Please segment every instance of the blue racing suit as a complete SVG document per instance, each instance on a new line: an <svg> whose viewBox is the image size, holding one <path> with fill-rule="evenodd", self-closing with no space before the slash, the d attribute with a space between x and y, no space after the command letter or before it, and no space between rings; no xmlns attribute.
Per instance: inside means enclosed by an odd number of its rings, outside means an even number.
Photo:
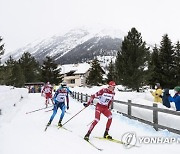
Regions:
<svg viewBox="0 0 180 154"><path fill-rule="evenodd" d="M54 118L57 112L58 108L59 108L63 111L62 112L60 116L60 120L61 122L64 116L66 107L65 103L65 99L67 103L67 109L69 109L69 99L68 95L69 93L72 94L72 93L69 89L68 87L60 87L55 93L53 98L54 102L53 114L52 115L50 119L50 121L51 123Z"/></svg>

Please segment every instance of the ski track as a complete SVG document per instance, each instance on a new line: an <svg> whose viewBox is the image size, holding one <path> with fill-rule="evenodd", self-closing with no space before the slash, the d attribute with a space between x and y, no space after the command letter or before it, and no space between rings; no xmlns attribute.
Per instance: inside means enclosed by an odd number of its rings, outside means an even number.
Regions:
<svg viewBox="0 0 180 154"><path fill-rule="evenodd" d="M161 152L167 153L170 148L172 149L171 152L175 154L179 151L177 147L179 145L170 145L172 144L164 145L142 145L138 148L136 147L129 149L124 148L124 146L119 144L107 141L95 139L94 136L103 136L107 119L101 114L101 119L94 129L90 137L90 141L98 147L103 149L103 151L99 151L82 139L90 127L89 123L94 119L94 106L90 106L83 111L66 124L65 123L64 127L73 131L73 133L63 129L58 129L56 126L59 120L61 110L59 109L51 125L45 133L44 129L53 111L45 112L51 108L27 114L24 113L44 107L45 98L44 98L39 94L29 94L28 97L22 100L20 107L17 112L13 117L11 121L3 123L0 128L0 139L1 137L0 146L0 153L3 154L40 154L38 153L47 154L53 153L78 154L100 154L108 154L112 153L115 154L124 153L128 154L136 152L144 154L144 153ZM115 138L120 140L122 135L128 131L135 132L139 135L145 136L152 135L154 136L163 135L163 131L157 132L151 127L133 120L129 120L129 119L113 112L113 121L109 133L111 135ZM70 97L70 108L65 115L62 124L82 109L84 106L80 103Z"/></svg>

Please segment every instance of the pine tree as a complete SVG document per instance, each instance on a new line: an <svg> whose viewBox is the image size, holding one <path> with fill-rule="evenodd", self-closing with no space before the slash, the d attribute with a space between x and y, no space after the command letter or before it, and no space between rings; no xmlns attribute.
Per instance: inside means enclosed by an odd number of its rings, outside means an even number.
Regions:
<svg viewBox="0 0 180 154"><path fill-rule="evenodd" d="M0 84L6 84L4 83L5 81L4 82L5 78L4 66L0 65L0 80ZM1 55L3 55L5 50L4 48L4 44L2 44L2 40L3 40L1 36L0 37L0 63L1 65Z"/></svg>
<svg viewBox="0 0 180 154"><path fill-rule="evenodd" d="M156 84L154 83L159 83L162 79L161 80L162 76L161 78L161 73L160 69L161 70L160 66L159 55L159 50L156 45L155 45L153 49L153 51L151 55L148 67L148 72L147 74L148 78L147 76L148 84L149 84L153 86Z"/></svg>
<svg viewBox="0 0 180 154"><path fill-rule="evenodd" d="M124 41L122 42L122 46L120 51L118 51L115 64L117 77L117 83L128 87L138 91L144 80L144 71L147 66L147 62L149 55L149 48L146 48L146 43L142 41L141 33L140 33L134 28L132 28L131 31L129 31L127 36L125 38L124 36Z"/></svg>
<svg viewBox="0 0 180 154"><path fill-rule="evenodd" d="M2 44L2 42L3 38L0 36L0 56L4 54L5 50L4 48L4 44ZM1 57L0 59L0 65L1 63Z"/></svg>
<svg viewBox="0 0 180 154"><path fill-rule="evenodd" d="M5 80L4 80L6 85L10 85L13 86L15 84L14 81L12 81L13 76L12 78L13 74L12 73L14 65L16 64L14 63L17 63L12 57L11 55L9 58L5 63L5 65L4 70L6 75Z"/></svg>
<svg viewBox="0 0 180 154"><path fill-rule="evenodd" d="M92 85L90 86L97 85L101 85L103 82L103 71L100 65L98 60L97 59L96 57L92 62L91 65L91 69L88 76L86 81L88 85Z"/></svg>
<svg viewBox="0 0 180 154"><path fill-rule="evenodd" d="M112 61L111 59L111 61L107 69L108 69L107 79L107 83L110 81L115 81L116 79L115 71L115 67Z"/></svg>
<svg viewBox="0 0 180 154"><path fill-rule="evenodd" d="M25 52L19 60L19 63L21 67L25 78L25 82L35 82L40 81L40 68L39 63L35 60L34 56L33 58L29 52Z"/></svg>
<svg viewBox="0 0 180 154"><path fill-rule="evenodd" d="M180 43L178 40L175 46L175 56L174 54L175 58L175 69L174 67L175 71L175 80L177 85L180 85Z"/></svg>
<svg viewBox="0 0 180 154"><path fill-rule="evenodd" d="M46 59L48 60L43 61L42 70L42 81L47 82L51 82L49 83L57 85L62 82L62 77L60 75L60 69L59 69L57 64L49 57L47 55Z"/></svg>
<svg viewBox="0 0 180 154"><path fill-rule="evenodd" d="M25 82L25 78L21 68L19 64L17 63L15 63L13 67L12 72L11 80L12 84L10 84L16 87L23 87Z"/></svg>
<svg viewBox="0 0 180 154"><path fill-rule="evenodd" d="M159 52L160 51L159 55L160 65L160 69L161 67L160 71L162 78L162 80L160 82L162 87L165 88L174 88L174 86L178 83L175 83L175 79L174 62L174 51L171 40L169 38L167 34L165 34L162 38L162 40L160 44L160 48Z"/></svg>

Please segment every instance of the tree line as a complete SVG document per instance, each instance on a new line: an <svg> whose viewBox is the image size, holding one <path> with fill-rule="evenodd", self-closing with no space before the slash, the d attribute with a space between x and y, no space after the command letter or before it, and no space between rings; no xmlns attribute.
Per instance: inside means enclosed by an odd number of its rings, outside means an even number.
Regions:
<svg viewBox="0 0 180 154"><path fill-rule="evenodd" d="M113 79L116 83L138 91L141 86L148 85L154 86L156 82L161 84L162 88L173 88L178 85L180 85L180 44L178 40L174 45L166 33L163 37L158 47L156 43L153 48L148 47L146 43L142 38L141 33L139 32L133 27L124 38L122 44L119 48L119 50L117 53L115 62L111 61L108 67L108 71L106 79L104 79L105 70L102 69L99 62L96 58L92 61L91 65L91 69L87 78L87 85L100 85L108 82ZM1 65L0 70L0 84L13 85L19 87L23 86L24 83L29 82L41 81L45 82L49 81L53 84L59 84L63 78L59 75L61 70L57 66L53 60L48 56L41 67L32 55L26 51L19 60L15 61L11 56L5 63L5 65ZM4 54L4 46L3 43L0 47L0 55ZM0 45L2 40L0 36Z"/></svg>
<svg viewBox="0 0 180 154"><path fill-rule="evenodd" d="M167 34L163 36L159 46L155 44L153 48L147 47L146 43L142 38L141 33L136 30L136 28L132 28L124 38L121 46L117 54L115 62L110 62L108 69L107 80L103 80L103 75L99 68L98 70L100 64L97 64L97 59L93 60L96 61L92 63L92 67L98 67L92 69L87 80L88 84L95 85L102 84L112 80L116 81L117 84L123 85L134 90L139 91L139 88L146 85L150 85L154 87L156 83L160 83L163 88L173 88L178 85L180 85L180 44L178 40L174 46Z"/></svg>
<svg viewBox="0 0 180 154"><path fill-rule="evenodd" d="M46 58L47 59L43 61L43 65L40 65L35 59L29 52L25 52L19 60L15 60L10 56L8 60L4 63L6 64L0 66L0 85L9 85L17 87L23 87L25 83L38 82L49 82L53 84L59 84L62 80L62 78L60 74L60 68L58 68L58 66L51 58L47 56Z"/></svg>

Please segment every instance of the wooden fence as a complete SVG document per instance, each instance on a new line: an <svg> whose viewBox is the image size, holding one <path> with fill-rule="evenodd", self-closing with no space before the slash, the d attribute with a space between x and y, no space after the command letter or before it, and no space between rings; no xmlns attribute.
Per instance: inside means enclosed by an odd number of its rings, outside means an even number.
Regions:
<svg viewBox="0 0 180 154"><path fill-rule="evenodd" d="M151 106L144 105L132 103L131 100L128 100L128 102L118 101L119 100L114 100L112 105L111 108L117 110L117 112L131 119L137 120L146 124L153 126L154 129L158 131L160 129L167 129L169 131L180 135L180 131L179 129L175 129L171 127L166 126L161 124L159 124L159 120L158 118L161 113L163 113L167 115L171 115L178 116L179 120L180 118L180 112L170 110L166 109L158 108L157 104L155 103ZM132 108L136 108L148 110L152 112L152 121L146 120L145 118L141 117L133 116L132 112ZM83 102L87 102L90 96L89 95L77 92L73 92L74 96L74 99L76 99L82 103ZM127 112L125 113L121 111L120 110L117 106L119 105L123 105L127 106ZM179 123L179 122L180 121L176 122ZM168 122L168 117L167 120Z"/></svg>

